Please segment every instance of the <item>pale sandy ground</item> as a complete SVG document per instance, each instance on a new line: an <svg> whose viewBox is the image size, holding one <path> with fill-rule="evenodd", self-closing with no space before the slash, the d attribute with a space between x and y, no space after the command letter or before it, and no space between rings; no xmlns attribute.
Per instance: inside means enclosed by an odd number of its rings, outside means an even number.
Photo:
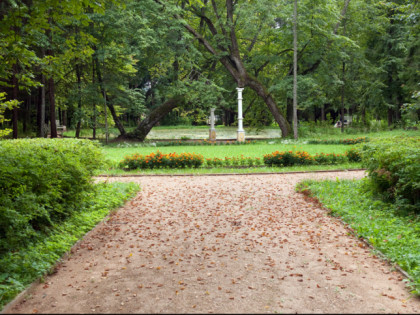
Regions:
<svg viewBox="0 0 420 315"><path fill-rule="evenodd" d="M101 223L73 248L71 256L63 260L56 273L48 277L5 308L2 313L420 313L420 300L410 295L402 280L403 276L377 257L360 241L353 237L339 220L328 216L326 210L305 201L303 196L294 191L295 184L306 178L327 179L364 177L364 171L296 174L213 176L176 176L108 178L109 181L134 181L140 183L142 191L108 220Z"/></svg>

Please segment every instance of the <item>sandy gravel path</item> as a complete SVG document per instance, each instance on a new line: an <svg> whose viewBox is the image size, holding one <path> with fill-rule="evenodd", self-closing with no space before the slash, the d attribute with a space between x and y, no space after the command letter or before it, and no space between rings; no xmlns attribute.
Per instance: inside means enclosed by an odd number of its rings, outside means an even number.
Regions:
<svg viewBox="0 0 420 315"><path fill-rule="evenodd" d="M109 181L135 181L141 184L142 191L115 214L92 230L72 251L72 255L65 259L54 274L15 301L4 313L321 313L420 313L420 299L411 297L402 280L401 275L371 253L362 242L351 236L340 221L327 215L325 210L306 202L303 196L294 192L295 183L307 178L360 178L365 175L363 171L296 174L209 176L176 176L108 178Z"/></svg>

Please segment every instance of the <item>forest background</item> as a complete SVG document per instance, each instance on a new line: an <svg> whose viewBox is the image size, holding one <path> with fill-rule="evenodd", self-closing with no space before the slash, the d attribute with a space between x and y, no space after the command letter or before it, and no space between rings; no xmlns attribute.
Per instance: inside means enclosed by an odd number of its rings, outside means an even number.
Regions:
<svg viewBox="0 0 420 315"><path fill-rule="evenodd" d="M236 87L244 87L244 124L251 127L278 126L283 137L291 136L293 114L293 1L285 0L191 0L187 1L133 0L116 1L112 0L8 0L0 2L0 135L8 137L57 137L57 122L74 130L77 138L82 128L91 128L94 139L98 129L107 125L116 127L121 138L143 140L155 125L206 125L210 107L215 109L219 122L227 126L237 124ZM389 127L415 127L418 123L420 104L419 70L420 56L419 22L420 6L416 0L375 1L367 0L298 0L297 78L298 82L298 122L315 121L331 125L346 115L353 118L353 125L369 128L376 120Z"/></svg>

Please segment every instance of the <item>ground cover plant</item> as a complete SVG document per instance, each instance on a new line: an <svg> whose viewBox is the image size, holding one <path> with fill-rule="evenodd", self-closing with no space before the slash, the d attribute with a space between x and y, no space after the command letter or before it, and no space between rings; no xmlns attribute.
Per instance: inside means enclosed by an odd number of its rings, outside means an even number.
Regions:
<svg viewBox="0 0 420 315"><path fill-rule="evenodd" d="M307 181L300 184L297 189L318 199L324 206L330 210L332 215L340 217L346 223L361 237L370 243L373 247L381 252L393 263L397 264L410 275L411 279L407 283L415 294L420 295L420 218L416 215L401 211L395 204L382 201L376 197L370 189L366 189L368 179L361 181Z"/></svg>
<svg viewBox="0 0 420 315"><path fill-rule="evenodd" d="M81 209L77 212L73 214L59 224L55 224L46 231L37 235L36 239L33 238L24 245L15 245L7 251L3 251L0 255L0 310L18 294L33 282L48 273L53 271L55 265L63 255L69 251L74 244L116 208L122 205L138 191L139 186L131 183L114 183L110 184L99 184L88 194L90 201Z"/></svg>

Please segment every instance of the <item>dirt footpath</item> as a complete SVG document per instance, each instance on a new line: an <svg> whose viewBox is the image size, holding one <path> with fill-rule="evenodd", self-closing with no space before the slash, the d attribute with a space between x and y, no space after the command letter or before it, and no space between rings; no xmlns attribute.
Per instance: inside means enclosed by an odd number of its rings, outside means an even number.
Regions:
<svg viewBox="0 0 420 315"><path fill-rule="evenodd" d="M109 181L135 181L141 184L142 191L115 214L92 230L72 251L72 255L64 260L57 272L22 296L3 311L7 313L420 313L420 299L411 297L402 280L401 274L391 270L390 266L371 254L362 242L353 237L338 219L327 216L326 211L306 202L302 196L294 191L295 185L304 178L360 178L365 175L363 171L296 174L212 176L183 176L110 178Z"/></svg>

